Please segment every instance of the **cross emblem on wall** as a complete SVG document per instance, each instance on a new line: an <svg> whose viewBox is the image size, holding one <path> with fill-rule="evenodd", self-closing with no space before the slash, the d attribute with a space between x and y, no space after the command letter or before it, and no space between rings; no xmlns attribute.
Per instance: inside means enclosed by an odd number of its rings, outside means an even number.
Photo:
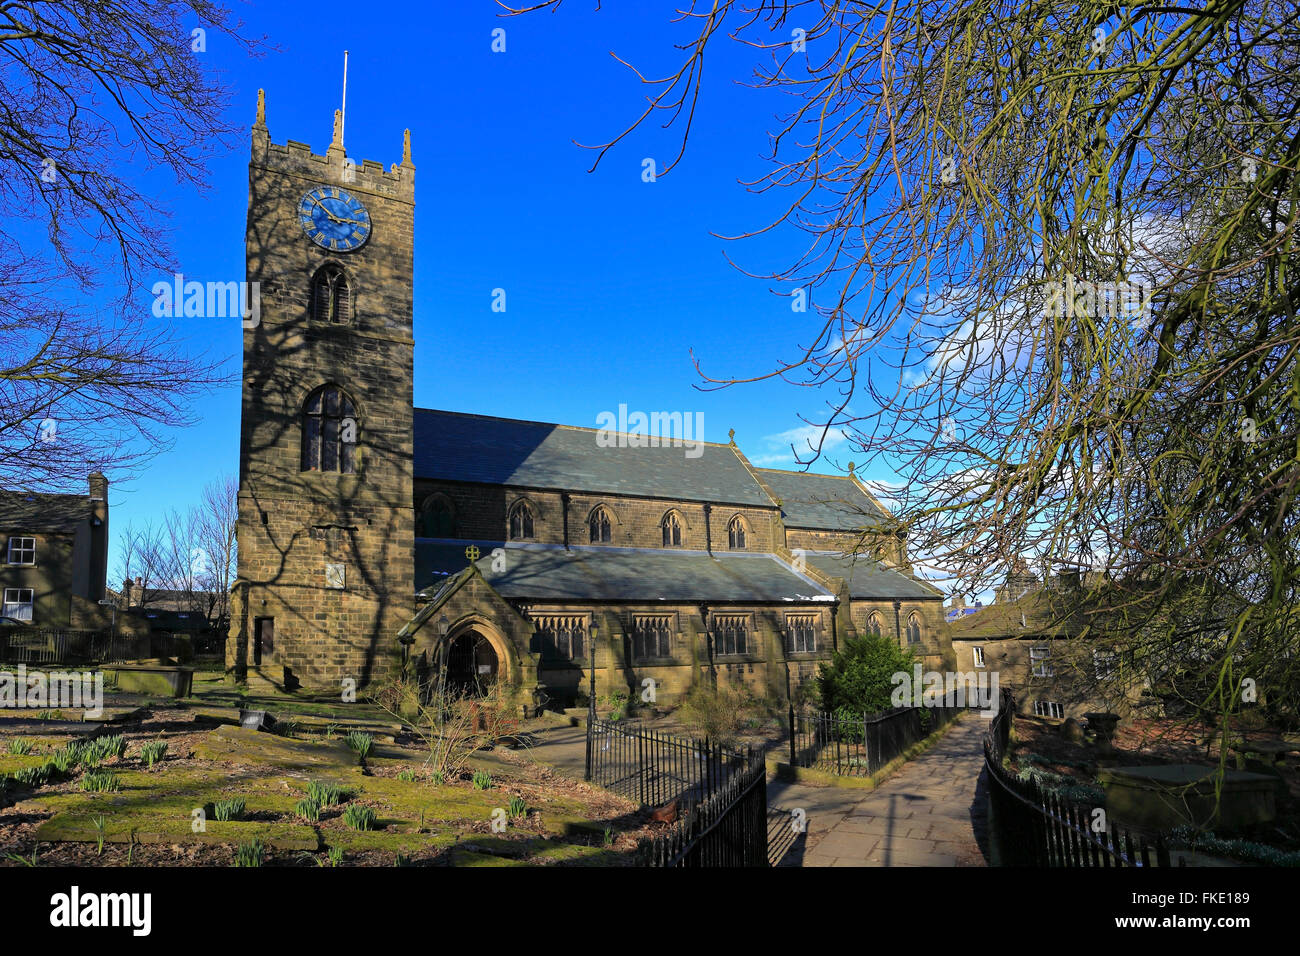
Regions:
<svg viewBox="0 0 1300 956"><path fill-rule="evenodd" d="M471 545L465 549L465 555L471 563L477 561L481 554L480 549L476 546Z"/></svg>

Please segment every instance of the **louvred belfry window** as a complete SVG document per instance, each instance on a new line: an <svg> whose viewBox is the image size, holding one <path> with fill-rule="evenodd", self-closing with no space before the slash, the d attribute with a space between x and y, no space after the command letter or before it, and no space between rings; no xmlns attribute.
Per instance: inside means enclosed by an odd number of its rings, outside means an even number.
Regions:
<svg viewBox="0 0 1300 956"><path fill-rule="evenodd" d="M349 474L355 473L356 446L358 427L353 401L337 386L330 385L319 388L309 396L303 410L302 460L301 467L303 471L338 472Z"/></svg>
<svg viewBox="0 0 1300 956"><path fill-rule="evenodd" d="M331 263L320 268L313 279L312 316L315 321L337 324L349 323L351 316L351 303L350 288L346 274L342 268Z"/></svg>

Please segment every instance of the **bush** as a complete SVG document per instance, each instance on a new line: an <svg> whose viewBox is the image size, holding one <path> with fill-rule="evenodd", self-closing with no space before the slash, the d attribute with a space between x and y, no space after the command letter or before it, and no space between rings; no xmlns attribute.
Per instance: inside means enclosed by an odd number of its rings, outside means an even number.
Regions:
<svg viewBox="0 0 1300 956"><path fill-rule="evenodd" d="M892 708L893 675L902 671L911 677L915 660L911 652L900 648L890 637L868 634L862 637L846 639L831 661L821 665L817 679L821 705L824 710L846 719L857 719L866 714L877 714Z"/></svg>
<svg viewBox="0 0 1300 956"><path fill-rule="evenodd" d="M726 688L713 689L705 686L696 685L687 696L679 711L679 716L695 735L729 746L734 745L749 722L760 716L761 703L745 690Z"/></svg>

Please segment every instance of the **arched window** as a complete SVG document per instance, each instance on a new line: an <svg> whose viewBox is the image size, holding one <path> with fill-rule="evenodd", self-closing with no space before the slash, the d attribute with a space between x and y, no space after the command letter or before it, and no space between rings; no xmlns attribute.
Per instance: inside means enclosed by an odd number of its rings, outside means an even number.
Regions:
<svg viewBox="0 0 1300 956"><path fill-rule="evenodd" d="M534 519L532 510L527 502L519 501L512 507L509 516L509 536L510 540L530 539L534 537Z"/></svg>
<svg viewBox="0 0 1300 956"><path fill-rule="evenodd" d="M455 515L453 503L445 494L434 494L425 499L421 509L418 537L447 538L455 537Z"/></svg>
<svg viewBox="0 0 1300 956"><path fill-rule="evenodd" d="M341 267L333 263L327 263L318 270L313 278L311 314L314 321L338 324L345 324L351 322L351 299L350 288L346 273Z"/></svg>
<svg viewBox="0 0 1300 956"><path fill-rule="evenodd" d="M870 617L867 623L867 628L871 635L878 638L883 634L883 623L879 614L873 612Z"/></svg>
<svg viewBox="0 0 1300 956"><path fill-rule="evenodd" d="M742 517L738 515L732 518L728 526L728 542L730 550L745 550L747 533L745 523Z"/></svg>
<svg viewBox="0 0 1300 956"><path fill-rule="evenodd" d="M682 543L682 530L680 517L674 512L670 512L664 516L661 523L663 547L680 547Z"/></svg>
<svg viewBox="0 0 1300 956"><path fill-rule="evenodd" d="M912 612L909 616L907 622L906 635L908 644L919 644L921 641L921 622L920 617L916 612Z"/></svg>
<svg viewBox="0 0 1300 956"><path fill-rule="evenodd" d="M301 467L303 471L342 472L350 474L355 472L355 452L359 429L353 401L336 385L325 385L311 393L303 407Z"/></svg>
<svg viewBox="0 0 1300 956"><path fill-rule="evenodd" d="M593 511L589 520L589 535L591 543L601 543L610 542L612 537L612 525L609 512L602 506Z"/></svg>

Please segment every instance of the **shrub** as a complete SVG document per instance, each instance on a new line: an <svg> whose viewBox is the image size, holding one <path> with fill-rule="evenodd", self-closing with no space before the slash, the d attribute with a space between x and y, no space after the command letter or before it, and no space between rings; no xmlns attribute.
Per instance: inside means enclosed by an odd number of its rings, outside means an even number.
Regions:
<svg viewBox="0 0 1300 956"><path fill-rule="evenodd" d="M698 685L687 696L680 708L679 715L694 734L727 745L734 744L748 721L758 709L759 703L746 691L727 688L714 689Z"/></svg>
<svg viewBox="0 0 1300 956"><path fill-rule="evenodd" d="M215 802L214 807L214 816L217 821L226 822L239 819L244 815L246 808L246 801L242 798L232 798Z"/></svg>
<svg viewBox="0 0 1300 956"><path fill-rule="evenodd" d="M491 774L481 769L474 772L472 780L474 788L478 790L483 791L490 789L492 783Z"/></svg>
<svg viewBox="0 0 1300 956"><path fill-rule="evenodd" d="M910 652L899 647L890 637L868 634L862 637L846 639L831 661L821 665L817 679L820 699L823 709L846 719L857 719L866 714L880 713L893 707L894 674L901 672L911 675L916 661Z"/></svg>
<svg viewBox="0 0 1300 956"><path fill-rule="evenodd" d="M351 804L344 810L343 819L346 825L355 830L362 831L372 830L377 818L374 810L368 807L357 804Z"/></svg>
<svg viewBox="0 0 1300 956"><path fill-rule="evenodd" d="M259 867L263 865L264 846L258 838L239 844L236 850L234 866L239 867Z"/></svg>
<svg viewBox="0 0 1300 956"><path fill-rule="evenodd" d="M35 745L30 741L23 737L19 737L9 741L7 749L9 754L16 755L28 755L33 753L35 749Z"/></svg>
<svg viewBox="0 0 1300 956"><path fill-rule="evenodd" d="M120 782L113 770L97 769L87 773L82 777L81 784L82 791L93 792L117 792L120 788Z"/></svg>
<svg viewBox="0 0 1300 956"><path fill-rule="evenodd" d="M436 683L432 686L397 676L379 682L370 698L375 705L411 729L429 752L425 765L437 774L450 779L458 779L473 753L499 735L513 733L517 725L511 726L505 705L497 706L491 699L475 700L463 693L445 688Z"/></svg>
<svg viewBox="0 0 1300 956"><path fill-rule="evenodd" d="M164 741L151 741L140 746L140 758L147 768L151 769L156 764L163 760L168 750L168 744Z"/></svg>
<svg viewBox="0 0 1300 956"><path fill-rule="evenodd" d="M314 823L320 821L321 804L309 797L305 797L295 805L295 813L305 821Z"/></svg>
<svg viewBox="0 0 1300 956"><path fill-rule="evenodd" d="M341 788L336 785L312 781L307 785L307 796L322 807L328 807L337 805L343 802L345 795Z"/></svg>

